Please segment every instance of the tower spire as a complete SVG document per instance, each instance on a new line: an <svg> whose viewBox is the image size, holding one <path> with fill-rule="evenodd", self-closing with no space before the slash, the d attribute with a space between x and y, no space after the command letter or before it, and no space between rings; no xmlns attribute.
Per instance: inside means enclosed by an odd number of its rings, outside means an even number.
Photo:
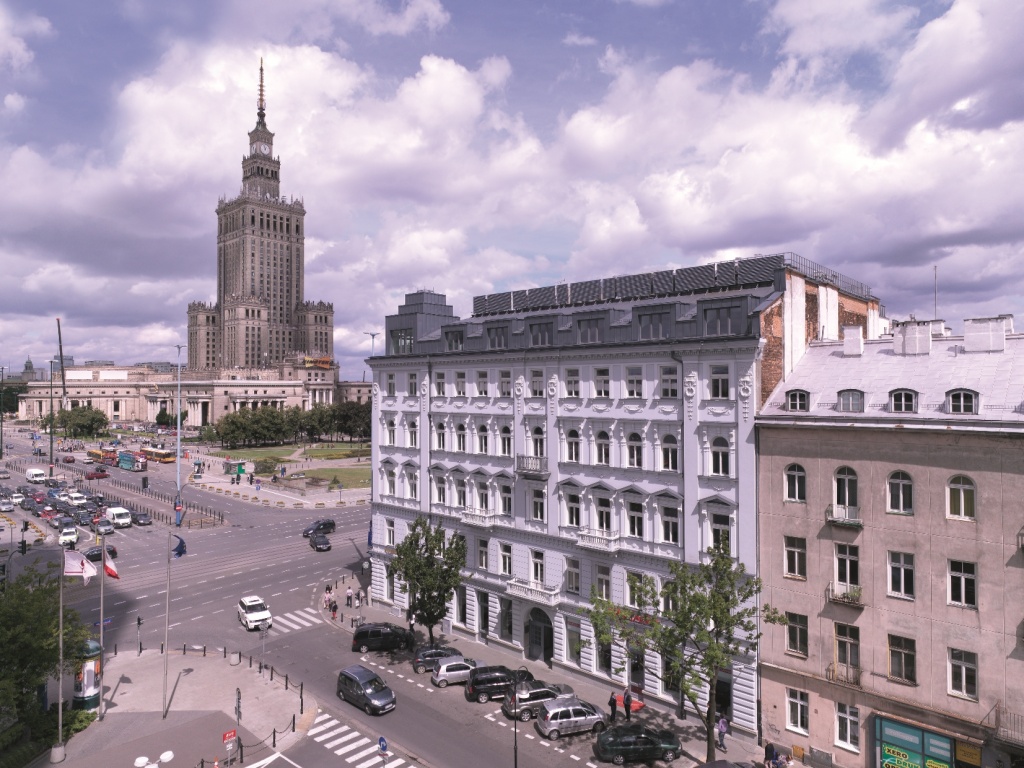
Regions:
<svg viewBox="0 0 1024 768"><path fill-rule="evenodd" d="M260 71L258 95L257 106L257 111L258 121L257 126L261 128L266 128L265 119L265 111L266 107L264 85L264 74L263 59L261 56L260 65Z"/></svg>

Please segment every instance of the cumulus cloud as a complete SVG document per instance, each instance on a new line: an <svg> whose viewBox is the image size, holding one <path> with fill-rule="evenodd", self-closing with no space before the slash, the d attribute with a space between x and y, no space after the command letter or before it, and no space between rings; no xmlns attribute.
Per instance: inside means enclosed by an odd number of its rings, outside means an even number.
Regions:
<svg viewBox="0 0 1024 768"><path fill-rule="evenodd" d="M0 4L0 72L4 69L14 72L23 70L33 63L34 53L27 42L34 37L49 37L53 32L52 26L46 18L33 14L18 16Z"/></svg>
<svg viewBox="0 0 1024 768"><path fill-rule="evenodd" d="M574 32L570 32L564 37L562 41L564 45L572 47L584 47L596 45L598 41L593 37L584 35Z"/></svg>
<svg viewBox="0 0 1024 768"><path fill-rule="evenodd" d="M23 111L26 102L24 96L16 92L12 92L5 95L3 103L4 111L9 114L16 114Z"/></svg>

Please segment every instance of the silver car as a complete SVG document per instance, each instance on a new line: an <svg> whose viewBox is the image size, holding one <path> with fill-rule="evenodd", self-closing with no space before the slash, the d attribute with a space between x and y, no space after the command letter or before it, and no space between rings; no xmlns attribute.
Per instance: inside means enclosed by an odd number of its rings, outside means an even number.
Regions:
<svg viewBox="0 0 1024 768"><path fill-rule="evenodd" d="M432 684L440 688L444 688L453 683L466 683L473 669L477 668L477 662L473 659L464 658L459 656L454 656L438 659L431 677Z"/></svg>
<svg viewBox="0 0 1024 768"><path fill-rule="evenodd" d="M590 731L597 735L607 727L609 714L591 703L574 698L559 698L545 702L540 706L535 722L536 729L544 736L551 740L556 740L563 735Z"/></svg>

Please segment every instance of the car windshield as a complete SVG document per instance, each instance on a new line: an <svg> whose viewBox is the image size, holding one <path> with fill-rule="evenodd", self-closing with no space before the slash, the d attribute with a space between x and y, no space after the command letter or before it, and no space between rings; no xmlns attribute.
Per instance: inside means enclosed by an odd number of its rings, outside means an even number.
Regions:
<svg viewBox="0 0 1024 768"><path fill-rule="evenodd" d="M267 611L266 605L261 601L246 604L245 609L246 613L261 612Z"/></svg>
<svg viewBox="0 0 1024 768"><path fill-rule="evenodd" d="M364 689L365 693L370 694L379 693L386 690L386 686L380 678L374 678L366 683Z"/></svg>

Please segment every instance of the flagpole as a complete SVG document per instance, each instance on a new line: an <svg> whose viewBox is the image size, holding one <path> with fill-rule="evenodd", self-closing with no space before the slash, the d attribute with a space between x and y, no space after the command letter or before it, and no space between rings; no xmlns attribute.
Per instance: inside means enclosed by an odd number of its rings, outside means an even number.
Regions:
<svg viewBox="0 0 1024 768"><path fill-rule="evenodd" d="M104 637L104 594L106 563L105 534L100 534L101 555L100 592L100 615L99 619L100 623L99 634L100 656L100 666L98 679L99 693L99 709L98 716L99 720L103 720L104 713L103 706L103 675L105 670Z"/></svg>
<svg viewBox="0 0 1024 768"><path fill-rule="evenodd" d="M64 572L66 567L66 551L62 551L59 579L59 631L58 636L59 656L58 679L58 734L57 743L51 748L50 763L62 762L65 758L63 739L63 724L62 720L63 702L63 599Z"/></svg>
<svg viewBox="0 0 1024 768"><path fill-rule="evenodd" d="M168 645L169 617L170 589L171 555L170 543L172 534L168 530L167 559L166 588L165 593L165 635L163 647L164 664L163 675L163 701L162 718L166 720L167 712L167 692L168 662L169 650Z"/></svg>

